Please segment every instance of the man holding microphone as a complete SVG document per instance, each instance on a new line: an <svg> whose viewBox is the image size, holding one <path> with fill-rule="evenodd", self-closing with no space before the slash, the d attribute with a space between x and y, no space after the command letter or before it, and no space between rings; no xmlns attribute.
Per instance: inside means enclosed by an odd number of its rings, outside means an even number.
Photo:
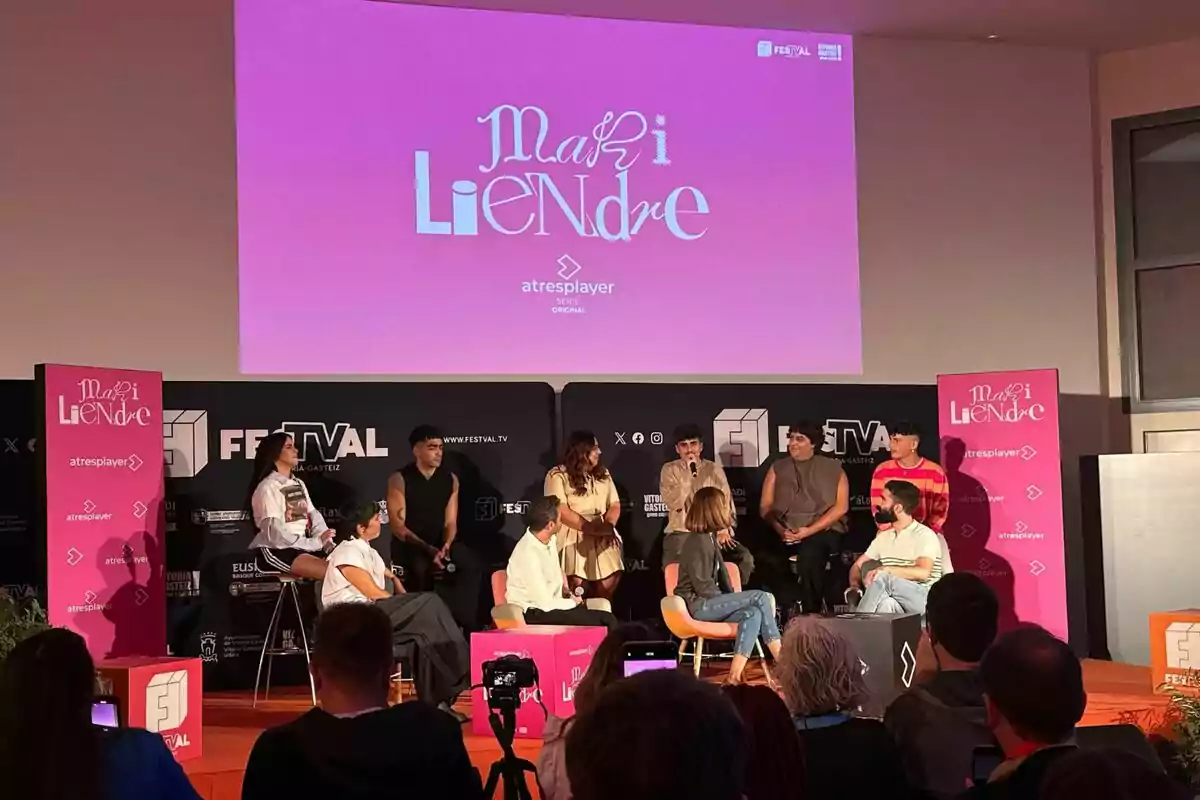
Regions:
<svg viewBox="0 0 1200 800"><path fill-rule="evenodd" d="M660 471L660 496L669 513L663 547L663 564L676 563L679 557L681 538L672 534L686 533L685 519L695 493L703 487L714 487L723 492L730 505L732 519L736 521L737 514L729 484L721 465L702 457L703 445L702 431L698 425L688 423L677 426L674 433L675 450L679 458L665 464ZM754 559L749 550L734 538L734 531L730 529L716 534L725 561L736 564L741 577L741 583L744 588L754 568Z"/></svg>

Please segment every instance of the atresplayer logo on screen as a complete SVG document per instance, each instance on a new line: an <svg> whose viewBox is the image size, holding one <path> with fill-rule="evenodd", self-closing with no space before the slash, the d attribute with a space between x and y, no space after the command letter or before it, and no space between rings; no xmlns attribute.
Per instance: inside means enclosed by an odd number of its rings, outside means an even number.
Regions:
<svg viewBox="0 0 1200 800"><path fill-rule="evenodd" d="M108 425L120 427L149 425L153 419L149 406L140 405L137 382L117 381L105 387L99 379L84 379L78 382L79 394L75 402L69 402L64 395L58 395L58 420L60 425L80 425L89 426Z"/></svg>
<svg viewBox="0 0 1200 800"><path fill-rule="evenodd" d="M952 425L982 424L991 422L1012 423L1025 420L1040 421L1045 417L1046 410L1044 404L1033 402L1030 383L1012 383L1002 389L995 389L989 384L980 384L971 388L969 404L959 407L953 399L949 403L950 421Z"/></svg>
<svg viewBox="0 0 1200 800"><path fill-rule="evenodd" d="M555 145L550 139L550 119L540 107L504 104L475 121L490 128L490 161L478 165L479 172L486 177L481 189L476 180L456 179L451 185L450 220L434 219L429 150L415 151L416 228L418 234L478 236L481 216L489 228L506 236L532 235L547 236L556 228L551 215L558 213L578 236L628 242L649 224L662 223L674 237L687 241L700 239L708 229L684 224L684 217L709 214L708 200L699 188L679 185L661 199L631 202L629 172L642 155L640 143L649 135L654 141L655 156L650 163L661 167L670 166L667 143L666 117L657 114L653 131L645 115L637 111L607 112L588 134L569 134ZM545 170L523 166L531 162L541 165L572 165L574 175L554 178ZM495 174L501 165L517 161L517 173ZM536 123L536 135L527 137L526 115ZM605 180L603 164L612 170L611 180ZM503 223L495 212L507 206ZM523 216L511 209L529 210Z"/></svg>

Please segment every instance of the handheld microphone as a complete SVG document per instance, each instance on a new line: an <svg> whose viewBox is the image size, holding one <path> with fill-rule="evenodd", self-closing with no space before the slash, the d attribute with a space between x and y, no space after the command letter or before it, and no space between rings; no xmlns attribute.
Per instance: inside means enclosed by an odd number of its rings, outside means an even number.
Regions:
<svg viewBox="0 0 1200 800"><path fill-rule="evenodd" d="M581 586L577 586L573 591L573 596L582 604L584 600L585 589Z"/></svg>
<svg viewBox="0 0 1200 800"><path fill-rule="evenodd" d="M698 473L698 468L697 463L693 461L694 462L690 462L690 469L692 477L696 477Z"/></svg>

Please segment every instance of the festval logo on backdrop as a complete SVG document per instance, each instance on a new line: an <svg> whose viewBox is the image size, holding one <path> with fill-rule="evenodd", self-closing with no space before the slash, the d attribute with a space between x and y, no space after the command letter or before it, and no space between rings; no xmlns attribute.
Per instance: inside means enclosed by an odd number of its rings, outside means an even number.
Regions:
<svg viewBox="0 0 1200 800"><path fill-rule="evenodd" d="M308 373L365 374L705 373L721 362L746 373L857 373L861 363L851 38L793 31L771 46L772 59L759 57L760 31L334 0L240 0L236 10L241 367L246 373L296 373L298 351ZM410 326L437 328L419 347L395 346L395 313L363 314L351 325L298 326L280 348L277 324L261 310L277 303L281 282L293 293L352 302L362 288L409 298L402 313ZM785 311L756 313L780 286L819 286L821 341L796 343ZM662 334L687 329L704 319L705 348L691 336ZM790 342L785 348L745 347L745 340Z"/></svg>
<svg viewBox="0 0 1200 800"><path fill-rule="evenodd" d="M39 364L36 375L43 395L44 425L41 438L45 469L48 616L51 624L67 627L82 634L96 657L165 654L165 598L163 500L163 473L157 467L162 453L161 377L159 373Z"/></svg>
<svg viewBox="0 0 1200 800"><path fill-rule="evenodd" d="M949 473L951 509L946 528L952 554L964 554L963 567L989 580L1018 620L1038 623L1064 639L1067 635L1064 532L1063 532L1058 380L1057 370L1032 371L938 376L938 389L943 462Z"/></svg>

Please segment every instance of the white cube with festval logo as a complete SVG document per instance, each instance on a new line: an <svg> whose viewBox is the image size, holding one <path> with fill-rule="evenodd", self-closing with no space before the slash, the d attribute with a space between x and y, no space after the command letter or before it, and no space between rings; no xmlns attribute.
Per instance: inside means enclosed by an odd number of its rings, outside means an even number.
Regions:
<svg viewBox="0 0 1200 800"><path fill-rule="evenodd" d="M117 699L123 726L142 728L160 735L178 762L198 758L203 754L202 668L200 659L163 657L128 657L100 661L96 667L102 681L111 686L113 694Z"/></svg>

